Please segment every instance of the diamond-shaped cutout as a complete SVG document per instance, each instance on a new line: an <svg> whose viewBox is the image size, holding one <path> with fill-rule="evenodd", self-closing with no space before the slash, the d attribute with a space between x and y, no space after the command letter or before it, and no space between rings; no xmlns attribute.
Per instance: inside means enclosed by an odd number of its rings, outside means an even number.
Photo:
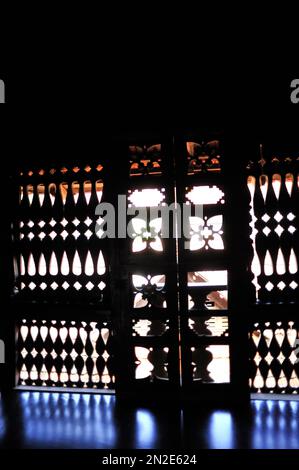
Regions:
<svg viewBox="0 0 299 470"><path fill-rule="evenodd" d="M86 239L87 237L88 241L93 234L93 232L88 229L85 233Z"/></svg>
<svg viewBox="0 0 299 470"><path fill-rule="evenodd" d="M268 353L265 357L264 360L265 358L265 360L268 364L269 366L273 360L273 357L269 351Z"/></svg>
<svg viewBox="0 0 299 470"><path fill-rule="evenodd" d="M38 224L40 228L42 228L47 224L43 221L40 221Z"/></svg>
<svg viewBox="0 0 299 470"><path fill-rule="evenodd" d="M77 166L73 168L73 172L75 173L78 173L80 170L81 169Z"/></svg>
<svg viewBox="0 0 299 470"><path fill-rule="evenodd" d="M101 281L98 286L100 290L103 290L106 286L106 284L102 281Z"/></svg>
<svg viewBox="0 0 299 470"><path fill-rule="evenodd" d="M46 283L42 283L41 285L40 283L40 287L43 291L44 290L47 288L47 284Z"/></svg>
<svg viewBox="0 0 299 470"><path fill-rule="evenodd" d="M62 284L62 288L65 290L67 290L69 287L69 285L66 281Z"/></svg>
<svg viewBox="0 0 299 470"><path fill-rule="evenodd" d="M262 219L266 224L270 219L270 218L268 214L264 214L262 217Z"/></svg>
<svg viewBox="0 0 299 470"><path fill-rule="evenodd" d="M54 290L55 290L59 287L57 283L55 282L53 282L50 287Z"/></svg>
<svg viewBox="0 0 299 470"><path fill-rule="evenodd" d="M51 355L53 359L55 359L59 356L57 354L53 349L52 352L49 354Z"/></svg>
<svg viewBox="0 0 299 470"><path fill-rule="evenodd" d="M292 235L296 230L296 228L295 227L291 225L292 226L289 226L288 230Z"/></svg>
<svg viewBox="0 0 299 470"><path fill-rule="evenodd" d="M63 227L67 227L65 226L69 223L68 222L64 217L60 223Z"/></svg>
<svg viewBox="0 0 299 470"><path fill-rule="evenodd" d="M34 290L36 288L36 284L33 282L31 282L28 287L32 290Z"/></svg>
<svg viewBox="0 0 299 470"><path fill-rule="evenodd" d="M32 228L34 225L33 221L30 220L27 224L28 227Z"/></svg>
<svg viewBox="0 0 299 470"><path fill-rule="evenodd" d="M281 364L284 362L285 358L284 354L283 354L281 350L280 353L277 358L277 359L280 363Z"/></svg>
<svg viewBox="0 0 299 470"><path fill-rule="evenodd" d="M277 211L274 217L275 220L279 223L283 218L283 217L279 211Z"/></svg>
<svg viewBox="0 0 299 470"><path fill-rule="evenodd" d="M283 227L279 224L275 229L275 232L278 234L279 238L284 230Z"/></svg>
<svg viewBox="0 0 299 470"><path fill-rule="evenodd" d="M298 284L294 281L292 281L289 286L294 290L298 287Z"/></svg>
<svg viewBox="0 0 299 470"><path fill-rule="evenodd" d="M274 285L269 281L265 286L265 288L269 291L271 291L274 287Z"/></svg>
<svg viewBox="0 0 299 470"><path fill-rule="evenodd" d="M31 231L28 235L28 237L30 241L34 238L34 235Z"/></svg>
<svg viewBox="0 0 299 470"><path fill-rule="evenodd" d="M77 357L78 357L78 353L73 349L70 355L70 356L73 360L74 362Z"/></svg>
<svg viewBox="0 0 299 470"><path fill-rule="evenodd" d="M80 290L82 287L82 285L77 281L74 285L74 287L76 290Z"/></svg>
<svg viewBox="0 0 299 470"><path fill-rule="evenodd" d="M293 221L295 219L295 215L293 213L289 213L287 216L287 217L289 221Z"/></svg>
<svg viewBox="0 0 299 470"><path fill-rule="evenodd" d="M62 233L61 231L61 236L63 239L64 241L68 236L69 234L68 233L65 229Z"/></svg>
<svg viewBox="0 0 299 470"><path fill-rule="evenodd" d="M49 235L52 240L55 238L56 238L57 234L56 232L52 231Z"/></svg>
<svg viewBox="0 0 299 470"><path fill-rule="evenodd" d="M100 163L96 168L97 171L101 171L103 168L103 167Z"/></svg>
<svg viewBox="0 0 299 470"><path fill-rule="evenodd" d="M20 239L21 241L24 237L24 234L22 233L20 233Z"/></svg>
<svg viewBox="0 0 299 470"><path fill-rule="evenodd" d="M89 218L91 217L87 217L84 222L86 226L87 224L88 228L92 223L92 219Z"/></svg>
<svg viewBox="0 0 299 470"><path fill-rule="evenodd" d="M80 232L77 230L75 230L72 235L73 235L76 240L77 240L80 235Z"/></svg>
<svg viewBox="0 0 299 470"><path fill-rule="evenodd" d="M22 357L25 358L28 354L27 350L24 348L23 348L21 352Z"/></svg>
<svg viewBox="0 0 299 470"><path fill-rule="evenodd" d="M90 172L92 168L88 165L84 168L85 172L89 173Z"/></svg>
<svg viewBox="0 0 299 470"><path fill-rule="evenodd" d="M286 284L282 281L280 281L277 285L277 287L281 290L283 290L286 286Z"/></svg>
<svg viewBox="0 0 299 470"><path fill-rule="evenodd" d="M80 222L76 217L72 222L76 227L80 224Z"/></svg>
<svg viewBox="0 0 299 470"><path fill-rule="evenodd" d="M39 240L43 240L46 236L47 235L43 232L42 232L37 236L41 239Z"/></svg>
<svg viewBox="0 0 299 470"><path fill-rule="evenodd" d="M266 226L263 230L263 232L267 237L271 231L269 228L269 227Z"/></svg>
<svg viewBox="0 0 299 470"><path fill-rule="evenodd" d="M93 289L94 288L94 284L90 282L89 281L87 285L86 286L86 287L89 291Z"/></svg>
<svg viewBox="0 0 299 470"><path fill-rule="evenodd" d="M103 354L102 353L102 358L103 358L106 363L107 361L108 360L110 356L106 350L105 350Z"/></svg>
<svg viewBox="0 0 299 470"><path fill-rule="evenodd" d="M50 222L49 223L50 226L53 227L55 226L57 222L52 218Z"/></svg>
<svg viewBox="0 0 299 470"><path fill-rule="evenodd" d="M35 358L38 354L38 353L35 348L31 351L31 353L32 357Z"/></svg>
<svg viewBox="0 0 299 470"><path fill-rule="evenodd" d="M261 358L260 354L257 352L256 353L254 359L254 361L256 364L258 366L262 359Z"/></svg>
<svg viewBox="0 0 299 470"><path fill-rule="evenodd" d="M49 354L47 352L44 348L41 352L41 356L44 358Z"/></svg>

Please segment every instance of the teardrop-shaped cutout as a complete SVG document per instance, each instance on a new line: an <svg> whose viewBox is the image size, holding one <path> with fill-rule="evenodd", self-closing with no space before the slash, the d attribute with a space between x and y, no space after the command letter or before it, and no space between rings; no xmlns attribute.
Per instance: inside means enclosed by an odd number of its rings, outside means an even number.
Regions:
<svg viewBox="0 0 299 470"><path fill-rule="evenodd" d="M292 191L294 182L294 178L293 174L289 173L288 172L285 176L285 185L290 196L291 196Z"/></svg>
<svg viewBox="0 0 299 470"><path fill-rule="evenodd" d="M91 181L85 181L84 184L84 192L85 198L87 205L88 205L90 201L91 195L92 186Z"/></svg>
<svg viewBox="0 0 299 470"><path fill-rule="evenodd" d="M251 202L253 200L255 188L256 181L255 177L250 175L247 179L247 186L250 193L251 198Z"/></svg>
<svg viewBox="0 0 299 470"><path fill-rule="evenodd" d="M48 380L49 379L49 375L46 368L45 364L43 364L40 374L40 379L44 382Z"/></svg>
<svg viewBox="0 0 299 470"><path fill-rule="evenodd" d="M43 253L42 253L39 260L39 264L38 269L39 275L44 276L46 275L47 271L47 267L45 258Z"/></svg>
<svg viewBox="0 0 299 470"><path fill-rule="evenodd" d="M105 261L103 256L102 251L100 251L97 264L97 272L99 275L103 275L104 274L106 270Z"/></svg>
<svg viewBox="0 0 299 470"><path fill-rule="evenodd" d="M279 196L281 188L281 175L279 174L273 174L272 179L272 184L275 195L278 200Z"/></svg>
<svg viewBox="0 0 299 470"><path fill-rule="evenodd" d="M44 202L45 196L45 185L43 184L39 184L37 188L38 195L40 207L42 207Z"/></svg>
<svg viewBox="0 0 299 470"><path fill-rule="evenodd" d="M63 255L61 263L61 274L65 276L69 275L69 271L70 271L68 258L66 252L64 252Z"/></svg>
<svg viewBox="0 0 299 470"><path fill-rule="evenodd" d="M20 186L19 189L19 203L21 203L23 199L24 195L24 193L23 186Z"/></svg>
<svg viewBox="0 0 299 470"><path fill-rule="evenodd" d="M254 257L252 261L251 268L252 273L256 276L260 276L261 272L261 267L259 258L256 251L254 253Z"/></svg>
<svg viewBox="0 0 299 470"><path fill-rule="evenodd" d="M96 192L99 204L101 202L103 191L103 182L101 180L97 180L99 181L96 181Z"/></svg>
<svg viewBox="0 0 299 470"><path fill-rule="evenodd" d="M263 335L265 339L268 349L269 348L274 335L273 330L272 330L268 328L264 330Z"/></svg>
<svg viewBox="0 0 299 470"><path fill-rule="evenodd" d="M292 248L290 253L289 264L289 273L292 274L296 274L298 270L298 268L297 259L293 248Z"/></svg>
<svg viewBox="0 0 299 470"><path fill-rule="evenodd" d="M60 190L61 198L64 205L65 203L67 198L68 190L68 183L64 182L63 181L60 185Z"/></svg>
<svg viewBox="0 0 299 470"><path fill-rule="evenodd" d="M54 252L53 251L50 260L50 264L49 271L50 275L56 276L58 273L58 264L56 256Z"/></svg>
<svg viewBox="0 0 299 470"><path fill-rule="evenodd" d="M30 372L30 377L31 381L36 381L38 378L38 373L37 369L35 365L33 365Z"/></svg>
<svg viewBox="0 0 299 470"><path fill-rule="evenodd" d="M266 198L268 190L268 176L264 174L260 176L259 181L260 189L264 200L265 202Z"/></svg>
<svg viewBox="0 0 299 470"><path fill-rule="evenodd" d="M78 253L77 250L76 250L73 262L72 270L73 274L77 275L81 275L82 271L81 261Z"/></svg>
<svg viewBox="0 0 299 470"><path fill-rule="evenodd" d="M89 250L86 258L85 267L85 274L88 276L92 276L94 273L94 267L92 257L90 252Z"/></svg>
<svg viewBox="0 0 299 470"><path fill-rule="evenodd" d="M264 272L266 276L270 276L272 275L274 271L272 258L270 254L269 250L267 250L264 262Z"/></svg>
<svg viewBox="0 0 299 470"><path fill-rule="evenodd" d="M286 388L288 385L288 381L285 375L284 370L282 370L278 379L277 384L279 388Z"/></svg>
<svg viewBox="0 0 299 470"><path fill-rule="evenodd" d="M269 389L275 388L276 384L276 380L271 369L269 369L265 384L265 386Z"/></svg>
<svg viewBox="0 0 299 470"><path fill-rule="evenodd" d="M31 253L29 257L28 264L28 274L31 276L35 276L36 272L36 268L34 259L32 253Z"/></svg>
<svg viewBox="0 0 299 470"><path fill-rule="evenodd" d="M277 274L281 275L285 274L286 270L285 260L282 252L281 248L279 248L276 265L276 270Z"/></svg>
<svg viewBox="0 0 299 470"><path fill-rule="evenodd" d="M52 182L49 186L49 190L50 200L53 207L54 205L56 196L56 192L57 190L56 185L53 183Z"/></svg>
<svg viewBox="0 0 299 470"><path fill-rule="evenodd" d="M76 181L72 183L72 191L73 197L75 204L77 204L79 196L79 192L80 186L78 181Z"/></svg>
<svg viewBox="0 0 299 470"><path fill-rule="evenodd" d="M25 275L25 271L26 272L24 259L22 255L20 255L20 275L23 276Z"/></svg>
<svg viewBox="0 0 299 470"><path fill-rule="evenodd" d="M259 389L263 388L264 384L264 380L258 367L257 372L255 378L253 382L253 384L254 388Z"/></svg>
<svg viewBox="0 0 299 470"><path fill-rule="evenodd" d="M33 200L34 192L34 188L32 184L28 185L27 186L26 191L27 189L27 194L29 202L30 207L31 205Z"/></svg>

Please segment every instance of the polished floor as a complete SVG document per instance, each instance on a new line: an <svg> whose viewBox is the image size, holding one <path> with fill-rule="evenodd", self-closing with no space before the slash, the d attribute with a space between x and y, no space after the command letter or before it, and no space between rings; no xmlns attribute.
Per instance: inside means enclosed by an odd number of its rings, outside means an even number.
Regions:
<svg viewBox="0 0 299 470"><path fill-rule="evenodd" d="M189 449L299 449L299 401L267 400L252 400L247 410L240 411L224 409L204 409L199 406L191 406L181 409L175 406L151 407L130 407L118 404L113 395L93 395L70 393L24 392L15 392L9 399L0 398L0 448L37 449L137 449L141 448L152 449Z"/></svg>

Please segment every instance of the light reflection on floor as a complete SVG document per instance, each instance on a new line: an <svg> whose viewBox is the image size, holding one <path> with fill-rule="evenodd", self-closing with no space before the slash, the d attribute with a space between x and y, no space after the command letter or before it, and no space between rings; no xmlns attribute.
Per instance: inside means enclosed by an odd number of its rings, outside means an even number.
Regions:
<svg viewBox="0 0 299 470"><path fill-rule="evenodd" d="M253 431L251 435L251 440L250 444L252 448L259 449L299 449L299 401L270 401L272 400L262 401L254 400L251 405L254 411L253 416Z"/></svg>
<svg viewBox="0 0 299 470"><path fill-rule="evenodd" d="M209 410L198 405L181 410L170 408L152 408L118 405L113 395L94 395L83 394L35 392L17 392L10 405L9 417L4 417L3 402L0 397L0 447L31 448L108 449L119 448L192 448L227 449L242 448L265 449L299 449L299 401L267 400L252 400L249 409L243 413L232 410Z"/></svg>
<svg viewBox="0 0 299 470"><path fill-rule="evenodd" d="M0 444L4 437L6 428L5 425L5 419L3 413L3 407L1 395L0 396Z"/></svg>
<svg viewBox="0 0 299 470"><path fill-rule="evenodd" d="M114 407L115 397L110 395L67 394L57 393L35 392L22 392L19 395L23 412L24 434L24 441L31 447L47 447L88 448L114 448L117 441L117 429L114 423Z"/></svg>

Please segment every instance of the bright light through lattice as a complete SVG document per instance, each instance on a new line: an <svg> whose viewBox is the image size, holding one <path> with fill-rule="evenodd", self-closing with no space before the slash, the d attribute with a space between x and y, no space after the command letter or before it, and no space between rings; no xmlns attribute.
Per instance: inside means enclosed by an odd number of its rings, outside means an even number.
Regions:
<svg viewBox="0 0 299 470"><path fill-rule="evenodd" d="M133 191L129 197L128 195L128 199L133 206L136 207L154 207L158 206L162 203L165 198L165 196L162 192L157 189L144 189L140 191L138 190Z"/></svg>

